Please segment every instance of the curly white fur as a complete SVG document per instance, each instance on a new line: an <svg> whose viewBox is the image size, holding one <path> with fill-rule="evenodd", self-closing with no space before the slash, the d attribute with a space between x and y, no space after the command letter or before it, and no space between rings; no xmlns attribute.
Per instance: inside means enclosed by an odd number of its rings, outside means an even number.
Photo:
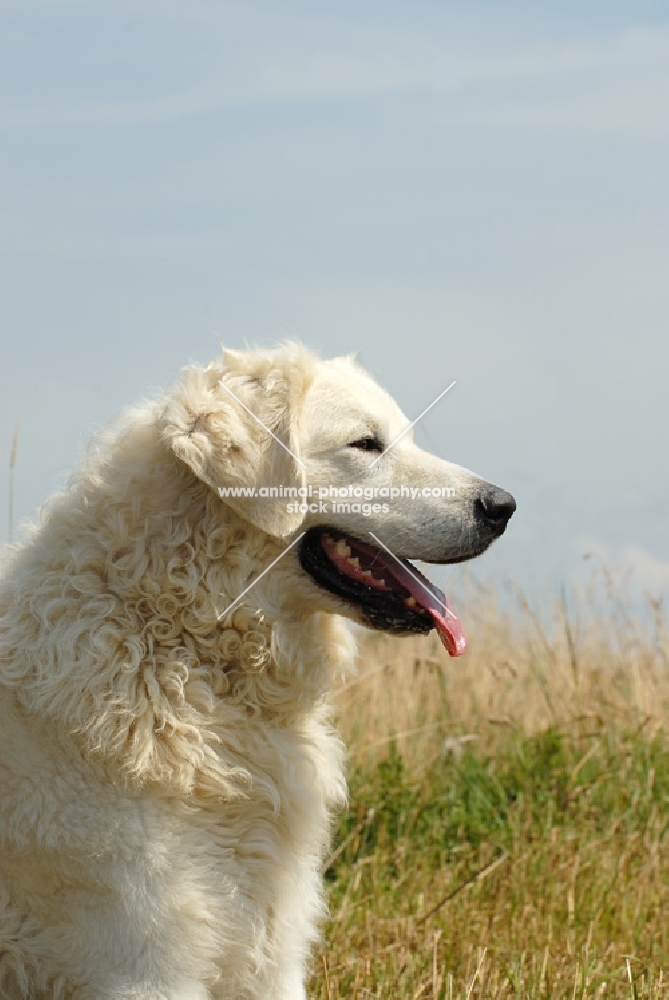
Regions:
<svg viewBox="0 0 669 1000"><path fill-rule="evenodd" d="M329 725L326 695L333 672L349 669L355 650L341 620L317 612L279 615L297 565L289 560L258 583L246 604L218 622L220 611L286 546L227 507L182 461L173 438L219 416L206 400L229 363L190 371L181 385L163 400L132 411L100 439L64 494L51 501L29 540L5 555L0 600L0 988L1 997L159 998L302 998L305 963L324 909L318 867L329 838L329 811L345 799L341 744ZM233 448L248 464L241 477L260 461L267 443L238 417ZM294 349L282 366L308 380L312 358ZM219 400L218 411L230 414L229 400Z"/></svg>
<svg viewBox="0 0 669 1000"><path fill-rule="evenodd" d="M98 439L64 493L51 500L27 540L4 553L0 589L0 996L5 1000L59 998L89 1000L304 1000L305 970L324 910L319 868L328 843L331 810L344 803L343 747L330 725L327 697L334 674L351 670L356 649L341 613L355 619L357 611L315 584L286 545L311 521L284 503L219 497L219 486L302 483L302 468L276 438L307 460L312 481L448 482L460 492L447 509L430 498L410 510L398 504L383 526L353 522L352 531L383 530L400 555L442 558L472 554L478 541L472 501L481 480L419 451L395 403L349 359L320 362L302 348L290 345L277 351L226 352L220 361L187 370L182 381L159 400L130 411ZM399 440L389 457L369 472L369 457L346 444L372 433ZM227 606L278 558L233 611Z"/></svg>

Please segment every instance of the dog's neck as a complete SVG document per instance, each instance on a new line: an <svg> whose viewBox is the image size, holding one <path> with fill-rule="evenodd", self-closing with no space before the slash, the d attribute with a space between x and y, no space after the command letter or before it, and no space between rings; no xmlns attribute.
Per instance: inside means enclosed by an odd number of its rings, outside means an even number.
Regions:
<svg viewBox="0 0 669 1000"><path fill-rule="evenodd" d="M0 648L5 683L13 687L24 710L66 733L76 733L84 753L92 754L132 781L176 784L184 791L197 785L199 772L218 772L221 734L256 716L277 726L299 730L324 701L334 673L350 669L354 655L353 642L341 620L313 612L298 619L257 615L253 606L238 607L229 621L219 616L244 588L243 583L268 556L267 543L200 484L196 484L161 447L150 427L139 428L138 462L116 463L113 451L105 456L104 477L88 467L72 483L67 494L54 501L32 539L16 554L31 602L8 592L2 598L12 605ZM259 608L272 603L262 581L252 592Z"/></svg>

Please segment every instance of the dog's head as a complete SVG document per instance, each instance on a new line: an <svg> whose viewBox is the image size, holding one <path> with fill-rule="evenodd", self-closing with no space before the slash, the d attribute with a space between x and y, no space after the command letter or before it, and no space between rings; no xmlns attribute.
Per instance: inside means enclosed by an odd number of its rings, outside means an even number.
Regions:
<svg viewBox="0 0 669 1000"><path fill-rule="evenodd" d="M301 347L290 345L276 351L225 352L221 362L188 370L182 383L169 399L163 414L163 436L177 458L226 505L265 534L285 541L287 558L302 569L290 596L309 609L341 614L371 627L398 634L428 631L435 626L451 656L464 652L466 642L460 622L441 592L407 560L441 563L461 562L479 555L503 532L516 507L512 496L464 469L424 452L414 442L411 425L394 402L350 357L321 362Z"/></svg>

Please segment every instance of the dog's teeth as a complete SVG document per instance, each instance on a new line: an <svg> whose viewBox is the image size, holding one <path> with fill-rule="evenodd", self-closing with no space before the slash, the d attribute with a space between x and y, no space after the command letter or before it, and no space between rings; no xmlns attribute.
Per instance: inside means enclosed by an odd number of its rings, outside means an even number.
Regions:
<svg viewBox="0 0 669 1000"><path fill-rule="evenodd" d="M371 570L364 570L366 571L362 571L362 576L363 576L367 578L373 578L373 575Z"/></svg>
<svg viewBox="0 0 669 1000"><path fill-rule="evenodd" d="M405 599L405 604L410 607L414 607L417 603L416 598L412 596L409 597Z"/></svg>
<svg viewBox="0 0 669 1000"><path fill-rule="evenodd" d="M336 550L338 554L345 557L349 557L351 554L351 550L346 543L344 539L339 539L336 545Z"/></svg>
<svg viewBox="0 0 669 1000"><path fill-rule="evenodd" d="M358 557L353 557L355 558L350 558L347 560L349 564L353 566L358 570L360 565Z"/></svg>

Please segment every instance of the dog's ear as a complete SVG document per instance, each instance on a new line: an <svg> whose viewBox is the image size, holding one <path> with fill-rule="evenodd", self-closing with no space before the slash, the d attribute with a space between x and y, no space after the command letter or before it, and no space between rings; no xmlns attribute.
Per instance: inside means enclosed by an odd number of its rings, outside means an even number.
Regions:
<svg viewBox="0 0 669 1000"><path fill-rule="evenodd" d="M297 510L300 500L295 491L306 483L305 470L299 455L298 420L303 380L293 377L292 383L281 368L272 363L272 354L225 351L223 364L188 369L181 384L168 402L163 412L162 435L174 454L227 505L266 533L284 538L299 528L304 516ZM276 496L279 487L290 488L292 495ZM267 495L258 495L261 488Z"/></svg>

